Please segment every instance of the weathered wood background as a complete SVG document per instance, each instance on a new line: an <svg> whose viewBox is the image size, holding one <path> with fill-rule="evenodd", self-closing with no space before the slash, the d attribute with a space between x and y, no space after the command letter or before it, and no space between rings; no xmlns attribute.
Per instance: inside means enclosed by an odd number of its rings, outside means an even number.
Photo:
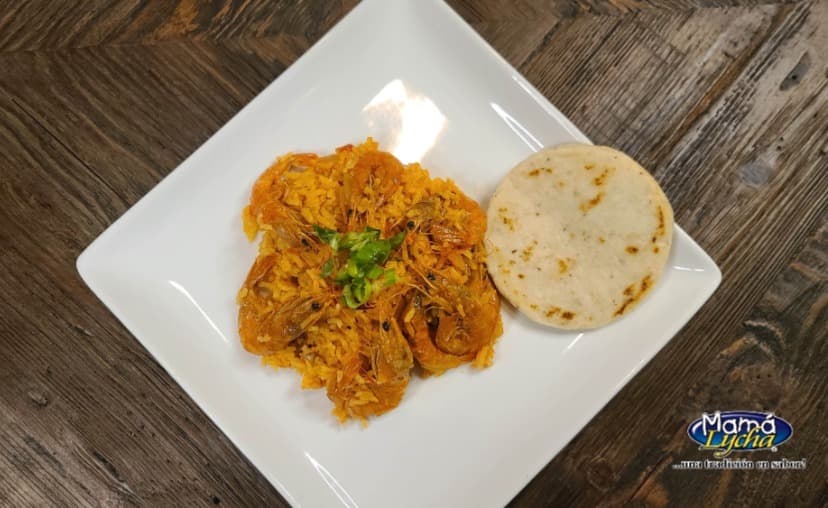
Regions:
<svg viewBox="0 0 828 508"><path fill-rule="evenodd" d="M624 149L652 169L674 205L677 220L715 259L725 275L720 289L687 326L514 500L514 506L632 505L647 506L828 506L828 139L828 0L786 2L745 0L618 0L486 1L455 0L453 7L593 140ZM285 502L79 280L73 263L83 248L298 57L353 6L354 1L102 1L0 0L0 506L197 506L201 505L280 506ZM796 434L778 455L809 460L806 471L739 472L675 471L674 462L706 457L685 437L686 425L706 409L770 409L792 421Z"/></svg>

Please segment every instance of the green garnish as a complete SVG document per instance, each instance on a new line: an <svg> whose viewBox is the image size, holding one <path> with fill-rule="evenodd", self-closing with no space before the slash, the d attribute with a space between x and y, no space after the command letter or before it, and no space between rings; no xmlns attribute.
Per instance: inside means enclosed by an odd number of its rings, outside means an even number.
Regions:
<svg viewBox="0 0 828 508"><path fill-rule="evenodd" d="M367 278L372 280L377 278L384 273L384 272L383 268L377 265L375 265L369 269L366 274Z"/></svg>
<svg viewBox="0 0 828 508"><path fill-rule="evenodd" d="M366 303L372 295L398 281L394 269L384 269L383 265L388 259L392 250L398 247L407 235L405 230L389 238L379 239L380 230L367 226L363 232L349 232L343 234L314 224L314 231L317 237L332 248L335 254L322 265L321 273L324 278L333 275L333 281L343 288L342 299L349 308L357 308ZM348 251L348 257L334 275L334 269L341 257L337 255L341 251Z"/></svg>
<svg viewBox="0 0 828 508"><path fill-rule="evenodd" d="M314 231L317 237L321 240L327 244L331 246L334 251L338 250L339 240L340 236L335 230L327 229L317 225L314 225Z"/></svg>
<svg viewBox="0 0 828 508"><path fill-rule="evenodd" d="M397 282L397 278L396 273L393 269L388 269L384 271L385 286L388 287L392 285Z"/></svg>
<svg viewBox="0 0 828 508"><path fill-rule="evenodd" d="M323 277L327 277L332 273L334 265L333 259L331 258L326 261L322 266L321 273Z"/></svg>

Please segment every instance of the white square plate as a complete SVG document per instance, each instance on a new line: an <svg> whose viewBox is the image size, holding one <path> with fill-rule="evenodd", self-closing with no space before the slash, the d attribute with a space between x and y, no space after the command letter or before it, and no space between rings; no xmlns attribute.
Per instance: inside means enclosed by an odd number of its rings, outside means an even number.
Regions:
<svg viewBox="0 0 828 508"><path fill-rule="evenodd" d="M288 151L330 152L338 145L361 142L369 134L406 162L420 159L433 175L450 177L484 206L499 180L513 165L541 146L588 139L444 4L437 1L366 1L360 5L83 252L77 268L87 284L293 506L494 506L506 504L688 320L717 287L721 275L714 263L684 232L676 228L668 269L650 297L630 315L603 329L582 333L557 332L536 326L504 307L504 333L497 346L494 366L481 372L463 366L434 379L413 379L399 408L372 421L368 427L337 424L323 390L302 391L296 372L266 369L237 342L235 296L257 251L242 234L240 214L256 177L279 155Z"/></svg>

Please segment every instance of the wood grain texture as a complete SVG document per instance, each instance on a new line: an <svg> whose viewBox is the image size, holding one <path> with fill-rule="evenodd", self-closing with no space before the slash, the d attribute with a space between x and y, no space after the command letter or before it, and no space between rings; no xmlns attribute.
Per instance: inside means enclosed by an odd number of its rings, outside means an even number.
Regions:
<svg viewBox="0 0 828 508"><path fill-rule="evenodd" d="M828 23L828 0L786 3L731 0L453 1L451 5L594 141L624 149L652 170L674 205L677 221L712 255L724 272L722 286L699 313L512 502L513 506L828 506L826 403L828 392ZM352 1L94 1L78 9L75 2L0 2L0 384L0 506L284 506L285 502L79 280L73 263L83 248L296 59L356 3ZM674 462L704 457L685 436L686 425L701 412L719 409L772 409L793 423L796 436L779 451L785 458L808 458L808 470L765 473L673 470Z"/></svg>
<svg viewBox="0 0 828 508"><path fill-rule="evenodd" d="M0 12L0 52L50 50L107 45L151 44L171 40L224 40L238 38L255 38L287 34L315 39L323 34L356 3L350 1L308 0L299 2L288 0L264 2L260 1L134 0L92 0L81 4L73 0L34 0L30 2L2 0Z"/></svg>

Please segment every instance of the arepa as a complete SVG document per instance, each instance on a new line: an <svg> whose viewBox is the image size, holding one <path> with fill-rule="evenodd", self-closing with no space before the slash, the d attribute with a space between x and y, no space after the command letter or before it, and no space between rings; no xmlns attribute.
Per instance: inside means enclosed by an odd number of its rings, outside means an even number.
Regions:
<svg viewBox="0 0 828 508"><path fill-rule="evenodd" d="M502 295L533 321L558 328L581 329L600 327L632 311L653 288L661 275L671 248L674 215L669 202L658 184L649 173L630 157L612 148L582 144L567 144L539 151L519 164L501 181L488 206L488 227L485 238L490 274Z"/></svg>

